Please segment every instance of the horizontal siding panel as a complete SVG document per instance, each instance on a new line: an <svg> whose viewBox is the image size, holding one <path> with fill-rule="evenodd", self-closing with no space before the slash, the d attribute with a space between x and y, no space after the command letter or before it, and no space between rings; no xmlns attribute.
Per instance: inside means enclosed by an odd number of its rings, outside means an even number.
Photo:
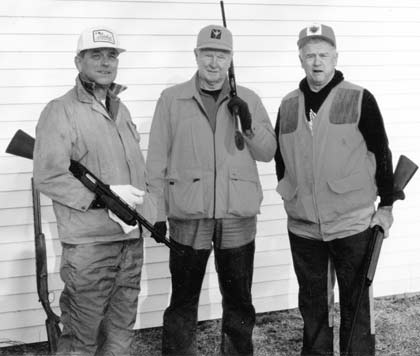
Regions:
<svg viewBox="0 0 420 356"><path fill-rule="evenodd" d="M53 48L58 52L64 52L74 51L76 41L78 36L73 36L64 34L60 36L41 33L42 34L27 34L23 35L15 34L0 34L0 41L8 51L16 52L23 48L29 52L46 50L45 43L49 44L49 48ZM197 30L188 36L176 35L169 36L139 35L134 35L126 39L121 35L121 46L132 51L167 51L171 52L176 51L191 51L195 47L196 35ZM376 37L368 37L344 36L340 35L338 44L340 49L342 47L349 51L369 51L373 44L377 51L387 51L389 48L389 40L398 38L398 41L393 41L393 49L396 51L406 51L410 52L419 48L417 44L419 36L404 36L391 38L386 36ZM296 50L296 34L289 36L274 34L270 36L240 35L235 35L235 49L239 51L250 50L256 51L285 50ZM295 34L308 22L304 22L293 30ZM207 22L203 22L203 26L207 24Z"/></svg>
<svg viewBox="0 0 420 356"><path fill-rule="evenodd" d="M17 36L49 35L53 38L62 37L66 40L63 44L69 46L61 53L51 53L51 59L58 59L56 65L60 62L61 54L66 52L73 54L73 49L80 31L85 28L92 26L92 18L60 18L59 23L56 17L39 16L16 19L11 17L4 17L0 15L0 27L4 29L1 34ZM112 18L108 20L97 20L98 24L106 22L107 26L117 30L122 41L131 53L132 50L129 46L134 36L147 36L164 37L183 36L188 39L188 43L195 44L195 35L204 24L211 23L220 24L222 19L212 19L208 21L192 19L174 19L170 22L166 19L132 18L125 19L123 27L120 19ZM381 18L378 13L376 23L366 22L360 18L355 20L347 18L343 20L336 19L328 20L328 24L332 26L340 39L350 37L361 37L374 38L383 37L394 38L398 36L418 38L417 29L418 19L408 19L394 20L393 26L389 26L389 21L385 18ZM235 36L235 45L239 38L246 36L262 36L269 37L281 35L285 42L293 43L297 33L306 23L298 24L278 19L253 18L251 27L249 19L229 19L229 26ZM52 51L44 46L39 46L40 51ZM61 62L64 67L70 66L70 62ZM242 8L252 13L253 7ZM150 45L148 41L144 41L145 45ZM191 60L183 57L178 59ZM137 50L144 52L145 48ZM312 17L307 21L314 21Z"/></svg>
<svg viewBox="0 0 420 356"><path fill-rule="evenodd" d="M351 8L356 7L366 7L373 8L377 7L381 8L385 7L390 8L404 8L408 10L412 8L419 8L420 6L417 0L402 0L397 3L392 0L371 0L367 1L361 0L320 0L315 4L310 0L294 0L292 4L289 0L266 0L261 3L256 3L255 0L229 0L229 4L247 4L255 6L263 6L270 5L283 7L292 6L308 6L310 5L322 8L326 6L331 6ZM197 3L197 0L157 0L158 4ZM23 6L25 0L19 0L15 1L9 0L3 0L7 4L12 4L16 6ZM150 0L125 0L125 2L132 2L140 4L150 2ZM119 3L120 0L102 0L103 4L112 3ZM55 0L61 2L76 3L79 5L80 1L74 0ZM201 0L200 3L214 4L214 0Z"/></svg>
<svg viewBox="0 0 420 356"><path fill-rule="evenodd" d="M50 86L42 84L39 86L24 86L0 87L0 94L5 105L26 105L30 100L34 103L47 103L53 99L60 97L72 88L73 84L68 86ZM237 74L238 85L244 85L256 92L262 98L263 102L268 98L272 98L277 99L279 105L283 96L294 88L291 83L297 81L283 82L279 81L267 82L260 78L262 82L248 81L238 81L242 78ZM157 100L164 89L169 86L165 84L130 84L128 90L121 94L122 100L126 102L139 101L152 102L153 110ZM402 78L394 82L379 80L379 83L370 84L368 88L371 92L387 96L404 95L420 95L420 89L411 87L407 85L413 81L413 78ZM37 121L40 114L40 112L32 117L27 117L28 120ZM280 73L287 69L275 68L272 70ZM195 72L191 70L190 76L186 76L183 80L188 80ZM259 70L259 68L252 68L253 72ZM6 121L10 121L10 118L2 118ZM349 77L355 75L350 71ZM344 68L344 73L348 73L349 71ZM388 88L384 90L380 89L384 86ZM376 73L371 73L372 76L376 77ZM135 111L131 114L135 116ZM150 127L146 127L148 132ZM172 71L169 67L168 71Z"/></svg>
<svg viewBox="0 0 420 356"><path fill-rule="evenodd" d="M0 138L3 139L7 138L11 138L16 129L23 125L27 122L37 121L46 103L32 104L27 103L20 105L6 104L0 101L0 122L7 122L11 129L7 133L7 135L0 133ZM36 126L32 125L32 130ZM14 130L12 129L17 128Z"/></svg>
<svg viewBox="0 0 420 356"><path fill-rule="evenodd" d="M45 69L50 70L75 70L73 59L74 54L70 47L68 52L57 53L53 52L4 52L0 58L0 69L5 70L14 70L22 68L37 70ZM180 63L187 67L194 67L194 55L191 48L185 51L159 52L145 50L136 52L127 47L127 52L120 56L119 70L142 67L149 68L173 67ZM404 57L390 49L379 51L374 47L369 51L363 51L352 52L340 46L339 51L339 66L375 67L379 65L383 66L410 66L417 67L418 63L415 56L420 50L414 46L411 51L413 55ZM280 70L299 66L296 47L286 51L280 42L278 48L268 51L258 51L250 48L242 51L236 50L234 55L235 67L276 67ZM392 87L383 87L382 90L396 90ZM386 77L382 77L382 81L387 81ZM283 85L285 81L281 81L278 85ZM148 83L142 82L141 86ZM291 84L297 84L294 80ZM11 86L16 84L11 82ZM61 85L65 85L64 81Z"/></svg>
<svg viewBox="0 0 420 356"><path fill-rule="evenodd" d="M91 18L92 14L103 21L110 19L127 19L136 18L160 19L186 19L221 20L220 9L217 3L194 2L190 3L180 2L155 3L151 2L106 2L106 6L101 1L84 1L82 6L74 6L81 3L64 1L60 2L45 1L29 7L26 2L24 6L16 6L22 1L17 2L2 1L0 9L0 15L5 14L15 16L34 16L64 18L72 17L81 18ZM383 6L334 6L335 3L331 3L327 6L314 6L310 3L306 3L304 12L301 6L294 6L290 3L286 6L265 4L261 6L256 6L252 4L233 3L225 6L226 13L229 23L237 19L253 21L257 20L290 21L313 21L314 14L317 13L320 21L346 21L349 16L349 10L358 15L358 20L369 22L373 19L392 22L416 21L420 15L420 7L409 7L411 8L397 7L390 8Z"/></svg>
<svg viewBox="0 0 420 356"><path fill-rule="evenodd" d="M194 75L196 68L187 66L171 67L148 68L140 66L136 68L127 68L119 71L117 81L129 86L144 83L152 84L157 86L162 85L153 93L158 94L164 87L190 79ZM2 82L2 87L24 87L43 86L48 87L52 86L73 85L77 72L75 69L41 69L37 70L27 69L17 69L13 70L4 70L0 71L4 78ZM297 81L301 79L304 74L296 57L296 61L288 66L280 67L275 66L269 67L246 66L236 67L237 84L254 82L257 77L259 82L275 83L295 81L294 87L298 85ZM339 64L338 69L342 69L347 79L354 80L362 79L365 82L379 80L384 81L383 72L386 67L387 73L387 81L391 81L395 79L412 81L420 78L420 71L417 67L410 71L401 71L400 65L379 66L365 67L346 65L343 70ZM128 90L120 95L131 102L135 98L132 97L134 90ZM29 96L28 103L37 104ZM287 93L278 93L276 96L280 97ZM61 93L64 94L65 90L61 91L57 90L57 94ZM12 104L5 101L4 104ZM150 98L156 100L158 97Z"/></svg>

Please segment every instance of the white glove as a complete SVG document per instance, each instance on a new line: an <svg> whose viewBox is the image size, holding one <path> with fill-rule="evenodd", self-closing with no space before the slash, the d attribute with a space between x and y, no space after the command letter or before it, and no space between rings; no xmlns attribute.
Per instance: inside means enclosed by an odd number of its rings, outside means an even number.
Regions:
<svg viewBox="0 0 420 356"><path fill-rule="evenodd" d="M381 226L384 231L384 238L387 238L389 235L389 229L391 228L393 221L392 206L382 206L377 209L372 218L370 225L370 227L377 225Z"/></svg>
<svg viewBox="0 0 420 356"><path fill-rule="evenodd" d="M125 234L127 234L134 230L138 228L138 224L137 224L133 226L127 224L123 221L116 215L110 210L108 210L109 217L114 221L120 225L123 230Z"/></svg>
<svg viewBox="0 0 420 356"><path fill-rule="evenodd" d="M138 189L131 185L111 185L110 187L111 191L117 195L130 206L134 208L137 205L139 205L143 203L143 201L144 191Z"/></svg>

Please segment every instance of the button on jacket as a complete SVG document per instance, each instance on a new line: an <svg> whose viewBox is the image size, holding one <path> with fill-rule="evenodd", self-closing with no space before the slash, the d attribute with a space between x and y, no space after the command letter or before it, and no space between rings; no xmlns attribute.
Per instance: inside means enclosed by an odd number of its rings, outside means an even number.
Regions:
<svg viewBox="0 0 420 356"><path fill-rule="evenodd" d="M221 103L216 114L216 127L214 133L208 120L205 109L196 85L195 75L191 80L164 90L159 98L154 115L149 143L147 170L149 189L158 199L158 212L157 221L164 221L167 217L182 219L221 218L248 217L255 216L259 211L262 198L262 191L257 169L256 161L269 161L273 158L276 148L276 139L269 117L258 96L251 90L238 85L237 94L248 104L251 115L254 134L252 138L245 137L245 147L241 152L235 147L234 138L235 131L232 117L227 107L228 95Z"/></svg>
<svg viewBox="0 0 420 356"><path fill-rule="evenodd" d="M37 188L52 199L60 238L63 243L83 243L115 241L139 236L138 228L126 236L122 231L121 226L109 218L107 209L88 209L94 198L94 194L87 189L69 171L70 159L78 161L86 167L103 182L110 185L121 184L130 184L145 191L145 164L139 145L140 138L126 106L110 92L111 100L115 103L112 118L107 111L83 86L78 77L75 87L61 97L50 102L42 112L37 127L34 154L34 178Z"/></svg>

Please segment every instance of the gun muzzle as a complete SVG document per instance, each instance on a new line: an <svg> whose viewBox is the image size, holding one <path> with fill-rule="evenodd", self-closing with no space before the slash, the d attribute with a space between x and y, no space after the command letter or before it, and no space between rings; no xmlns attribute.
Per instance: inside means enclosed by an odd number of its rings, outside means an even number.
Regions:
<svg viewBox="0 0 420 356"><path fill-rule="evenodd" d="M18 156L29 159L33 159L33 152L34 148L35 140L34 138L23 131L19 129L15 134L6 149L6 153L12 154Z"/></svg>

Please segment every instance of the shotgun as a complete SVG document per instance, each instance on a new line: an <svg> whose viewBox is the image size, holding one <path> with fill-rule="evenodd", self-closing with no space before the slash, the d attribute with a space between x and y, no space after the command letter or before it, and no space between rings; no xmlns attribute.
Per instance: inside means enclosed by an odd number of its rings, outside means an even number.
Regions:
<svg viewBox="0 0 420 356"><path fill-rule="evenodd" d="M111 190L109 185L105 184L84 166L80 163L74 160L70 160L69 170L85 187L94 193L103 201L106 207L128 225L134 226L138 223L151 232L156 242L163 243L176 253L182 255L183 251L169 239L162 235L154 228L152 224ZM18 156L30 159L33 159L33 152L35 139L23 131L18 129L7 148L5 152Z"/></svg>
<svg viewBox="0 0 420 356"><path fill-rule="evenodd" d="M343 355L349 355L352 340L358 316L362 298L366 288L367 288L372 284L378 262L384 236L384 230L379 226L377 225L373 227L373 235L369 244L367 253L367 257L364 264L361 283L359 288L359 292L351 326L345 354ZM405 199L404 189L419 167L403 154L399 158L394 174L393 201Z"/></svg>
<svg viewBox="0 0 420 356"><path fill-rule="evenodd" d="M242 134L239 130L239 108L235 105L232 110L234 119L235 131L235 144L238 150L244 150L244 138ZM230 88L230 96L233 97L237 96L236 83L233 60L232 58L228 71L228 77ZM220 1L222 15L223 27L227 28L224 5L223 1Z"/></svg>
<svg viewBox="0 0 420 356"><path fill-rule="evenodd" d="M47 259L45 237L42 231L40 197L39 191L35 188L33 178L31 178L32 195L33 205L34 231L35 252L36 268L36 275L37 291L40 302L47 316L45 323L46 327L49 349L49 353L55 353L57 350L58 340L61 334L61 330L59 326L60 318L54 312L51 307L49 297Z"/></svg>

